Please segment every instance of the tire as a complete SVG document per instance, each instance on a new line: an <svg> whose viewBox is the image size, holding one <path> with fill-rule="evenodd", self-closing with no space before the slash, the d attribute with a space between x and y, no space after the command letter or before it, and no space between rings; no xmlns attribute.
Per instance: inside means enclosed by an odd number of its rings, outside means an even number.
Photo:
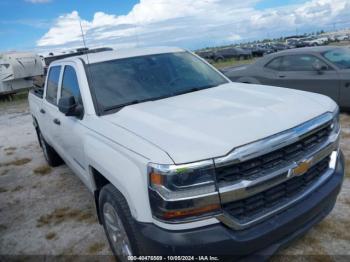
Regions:
<svg viewBox="0 0 350 262"><path fill-rule="evenodd" d="M217 58L214 60L218 63L223 62L224 59L221 57Z"/></svg>
<svg viewBox="0 0 350 262"><path fill-rule="evenodd" d="M141 245L138 241L137 237L137 229L128 205L123 195L111 184L106 184L101 190L99 196L99 214L109 243L113 253L120 262L128 261L127 256L136 256L141 254ZM113 230L111 225L119 227L119 231L115 230ZM116 212L112 216L110 212ZM119 232L118 236L115 232ZM124 251L120 249L124 247ZM114 219L113 223L110 222ZM112 207L113 211L110 211ZM125 246L128 246L126 250Z"/></svg>
<svg viewBox="0 0 350 262"><path fill-rule="evenodd" d="M59 155L56 152L45 140L40 131L41 130L37 130L37 132L39 140L40 145L42 148L44 156L47 162L50 166L55 167L60 165L64 162L63 161Z"/></svg>

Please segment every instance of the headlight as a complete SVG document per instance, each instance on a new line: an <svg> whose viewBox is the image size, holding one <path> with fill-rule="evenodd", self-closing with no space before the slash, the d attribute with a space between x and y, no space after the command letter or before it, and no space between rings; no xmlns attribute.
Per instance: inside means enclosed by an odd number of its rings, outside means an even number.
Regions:
<svg viewBox="0 0 350 262"><path fill-rule="evenodd" d="M214 165L212 160L208 160L189 164L179 165L169 165L149 164L148 170L149 180L149 190L150 202L153 214L156 218L170 222L180 222L184 220L191 220L200 218L207 215L219 212L220 208L218 193L216 186Z"/></svg>
<svg viewBox="0 0 350 262"><path fill-rule="evenodd" d="M333 143L334 149L335 150L339 150L340 140L340 130L341 128L339 114L339 109L337 106L337 108L333 113L333 117L332 122L330 126L329 141Z"/></svg>
<svg viewBox="0 0 350 262"><path fill-rule="evenodd" d="M339 108L336 108L338 109L334 112L333 123L331 125L332 133L334 134L338 134L340 130L340 120L339 116L340 118Z"/></svg>

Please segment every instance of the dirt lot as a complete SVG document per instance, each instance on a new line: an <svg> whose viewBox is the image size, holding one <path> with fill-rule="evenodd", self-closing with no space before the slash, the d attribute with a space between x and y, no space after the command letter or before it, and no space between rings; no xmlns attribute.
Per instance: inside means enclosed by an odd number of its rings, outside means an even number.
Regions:
<svg viewBox="0 0 350 262"><path fill-rule="evenodd" d="M104 254L109 255L110 251L102 227L97 223L92 196L74 174L64 165L53 169L47 166L37 141L26 100L9 103L0 102L0 255L43 255L84 254L89 255ZM340 197L334 210L326 219L309 232L306 236L292 244L286 249L281 251L280 255L324 255L321 259L332 260L333 255L350 255L350 172L350 115L341 115L343 130L342 148L347 158L347 174ZM279 256L274 260L281 260Z"/></svg>

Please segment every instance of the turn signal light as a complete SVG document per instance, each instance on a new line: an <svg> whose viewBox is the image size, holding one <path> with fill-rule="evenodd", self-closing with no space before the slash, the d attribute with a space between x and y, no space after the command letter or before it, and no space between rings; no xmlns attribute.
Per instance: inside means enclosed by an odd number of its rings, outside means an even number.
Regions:
<svg viewBox="0 0 350 262"><path fill-rule="evenodd" d="M163 177L162 175L158 173L152 172L150 175L150 182L154 185L162 185L163 183Z"/></svg>
<svg viewBox="0 0 350 262"><path fill-rule="evenodd" d="M214 211L221 209L219 204L213 204L211 205L199 208L192 209L186 210L168 211L163 214L163 218L165 219L169 219L185 217L197 215Z"/></svg>

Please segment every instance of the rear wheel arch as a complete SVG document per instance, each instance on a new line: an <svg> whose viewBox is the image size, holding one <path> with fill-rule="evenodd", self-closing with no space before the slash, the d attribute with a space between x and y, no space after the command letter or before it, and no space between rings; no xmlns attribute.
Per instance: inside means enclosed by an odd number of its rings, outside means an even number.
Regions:
<svg viewBox="0 0 350 262"><path fill-rule="evenodd" d="M214 61L215 59L215 62L221 62L225 59L224 58L223 56L219 56L215 57Z"/></svg>
<svg viewBox="0 0 350 262"><path fill-rule="evenodd" d="M35 128L38 128L39 126L38 122L35 116L33 114L32 116L33 120L33 124Z"/></svg>
<svg viewBox="0 0 350 262"><path fill-rule="evenodd" d="M47 162L50 166L55 167L60 165L64 163L63 159L61 158L54 148L47 143L41 132L37 119L33 115L33 125L34 125L38 140L39 144L43 151L45 158Z"/></svg>
<svg viewBox="0 0 350 262"><path fill-rule="evenodd" d="M33 120L33 124L36 132L40 147L42 147L42 145L39 135L40 130L38 121L37 120L35 116L33 114L32 116Z"/></svg>

